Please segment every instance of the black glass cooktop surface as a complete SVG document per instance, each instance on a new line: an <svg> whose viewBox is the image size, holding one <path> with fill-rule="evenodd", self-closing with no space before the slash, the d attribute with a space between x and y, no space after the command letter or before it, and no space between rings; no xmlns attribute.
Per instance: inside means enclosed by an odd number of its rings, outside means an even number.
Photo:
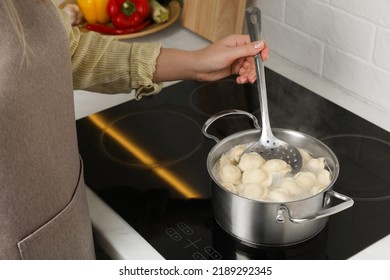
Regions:
<svg viewBox="0 0 390 280"><path fill-rule="evenodd" d="M207 154L216 143L204 137L201 130L204 123L211 116L225 109L241 109L259 116L259 105L255 85L236 85L233 77L210 83L186 81L167 87L158 95L145 98L139 101L129 101L77 121L77 127L80 152L84 162L86 184L138 232L166 259L347 259L390 233L390 152L390 133L372 124L293 82L267 69L266 75L271 126L299 131L321 140L333 150L340 163L340 174L334 186L335 190L353 198L355 203L351 208L330 217L326 226L319 234L304 242L291 246L278 247L248 246L226 233L214 220L211 205L211 191L212 181L207 172L206 164ZM233 133L253 128L250 120L242 116L232 116L216 121L208 131L221 139Z"/></svg>

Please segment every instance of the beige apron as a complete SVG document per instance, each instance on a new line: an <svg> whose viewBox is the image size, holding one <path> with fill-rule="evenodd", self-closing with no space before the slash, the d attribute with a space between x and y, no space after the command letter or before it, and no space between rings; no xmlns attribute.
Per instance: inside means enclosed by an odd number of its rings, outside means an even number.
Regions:
<svg viewBox="0 0 390 280"><path fill-rule="evenodd" d="M89 217L82 171L77 145L74 111L71 64L68 43L61 21L53 4L43 0L15 0L30 51L28 55L29 63L21 65L22 48L19 40L1 4L0 7L0 259L90 259L94 257L91 223Z"/></svg>

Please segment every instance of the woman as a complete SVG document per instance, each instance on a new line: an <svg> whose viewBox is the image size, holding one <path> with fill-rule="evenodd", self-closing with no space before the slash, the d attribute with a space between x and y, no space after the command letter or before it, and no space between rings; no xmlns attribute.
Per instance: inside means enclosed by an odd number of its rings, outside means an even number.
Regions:
<svg viewBox="0 0 390 280"><path fill-rule="evenodd" d="M255 74L252 57L262 51L262 58L266 60L267 52L264 42L250 43L248 36L232 35L201 50L188 52L174 49L163 49L160 44L130 44L103 37L93 33L81 34L77 28L73 28L66 13L60 12L50 0L1 0L0 5L0 114L0 259L94 259L94 252L91 225L88 210L82 173L82 163L78 154L74 114L73 89L82 89L104 93L129 92L135 90L137 99L159 92L163 81L184 79L215 80L237 73L237 83L255 82Z"/></svg>

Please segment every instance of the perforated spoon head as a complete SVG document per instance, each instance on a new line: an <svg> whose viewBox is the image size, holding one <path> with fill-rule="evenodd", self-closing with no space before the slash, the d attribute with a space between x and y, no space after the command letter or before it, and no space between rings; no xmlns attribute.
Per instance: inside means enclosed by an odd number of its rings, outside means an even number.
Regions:
<svg viewBox="0 0 390 280"><path fill-rule="evenodd" d="M297 148L279 139L271 137L266 137L268 138L261 137L259 141L256 142L250 146L245 150L243 154L253 152L260 154L265 160L276 159L280 159L286 162L291 166L292 170L291 172L294 174L298 173L302 167L302 156Z"/></svg>

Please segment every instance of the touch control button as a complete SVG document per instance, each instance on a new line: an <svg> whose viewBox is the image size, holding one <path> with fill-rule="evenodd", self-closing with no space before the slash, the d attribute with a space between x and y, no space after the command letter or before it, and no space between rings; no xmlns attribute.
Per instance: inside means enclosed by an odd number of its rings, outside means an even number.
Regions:
<svg viewBox="0 0 390 280"><path fill-rule="evenodd" d="M177 224L177 226L183 233L187 235L191 235L193 234L193 230L186 224L183 222L181 222Z"/></svg>
<svg viewBox="0 0 390 280"><path fill-rule="evenodd" d="M167 227L166 232L174 241L178 241L182 239L181 235L174 229L172 228L168 228Z"/></svg>
<svg viewBox="0 0 390 280"><path fill-rule="evenodd" d="M222 257L213 247L207 246L204 249L204 251L213 259L222 259Z"/></svg>
<svg viewBox="0 0 390 280"><path fill-rule="evenodd" d="M195 260L206 260L206 259L201 253L197 252L192 255Z"/></svg>

